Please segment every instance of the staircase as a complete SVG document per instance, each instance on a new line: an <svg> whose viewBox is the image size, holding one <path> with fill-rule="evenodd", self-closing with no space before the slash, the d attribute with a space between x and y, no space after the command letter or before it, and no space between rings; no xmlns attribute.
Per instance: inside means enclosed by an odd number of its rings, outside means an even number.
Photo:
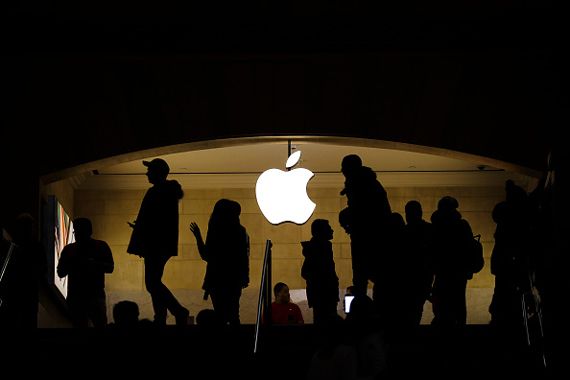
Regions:
<svg viewBox="0 0 570 380"><path fill-rule="evenodd" d="M430 326L422 325L416 332L407 336L391 337L387 342L387 369L381 379L434 378L486 378L492 376L505 376L509 379L542 379L545 372L540 355L529 350L523 342L516 343L496 336L488 325L470 325L461 331L446 335L438 333ZM288 367L294 368L294 373L303 373L308 367L312 355L316 349L314 325L305 326L275 326L264 336L267 340L262 354L264 367L278 369L285 361ZM278 372L274 370L269 372L275 375L271 379L290 379L290 371Z"/></svg>
<svg viewBox="0 0 570 380"><path fill-rule="evenodd" d="M156 328L151 327L129 330L110 328L104 330L86 329L41 329L27 334L2 332L2 371L16 371L19 376L65 377L69 375L110 376L147 377L151 372L164 375L183 374L184 378L207 379L230 378L263 379L303 379L317 344L314 325L294 326L277 326L261 329L258 354L253 354L255 325L243 325L236 329L219 331L205 329L199 326ZM541 379L545 373L538 357L523 345L499 339L487 325L469 325L462 331L446 337L435 332L431 326L420 326L417 332L407 337L391 338L387 347L388 368L382 379L448 377L454 378L483 378L493 376L504 376L508 378Z"/></svg>

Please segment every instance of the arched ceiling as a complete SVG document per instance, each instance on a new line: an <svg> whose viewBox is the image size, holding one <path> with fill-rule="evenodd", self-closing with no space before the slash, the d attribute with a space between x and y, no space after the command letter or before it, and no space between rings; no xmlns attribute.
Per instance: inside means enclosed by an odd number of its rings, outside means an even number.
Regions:
<svg viewBox="0 0 570 380"><path fill-rule="evenodd" d="M113 158L89 164L89 173L80 174L77 187L81 189L143 189L148 187L146 168L142 163L142 159L163 158L169 163L171 171L170 177L179 180L186 188L231 187L253 187L258 176L265 170L272 168L285 169L285 163L289 152L302 151L301 160L297 166L309 169L316 174L313 183L317 186L341 186L343 178L340 172L340 162L346 154L357 154L362 158L364 165L371 167L388 187L397 186L501 186L507 178L512 178L526 186L533 179L524 173L512 171L515 167L499 162L493 162L485 158L466 155L454 152L430 152L429 148L360 140L338 138L318 139L299 138L279 141L246 140L236 146L236 141L220 142L206 149L183 150L184 146L174 147L165 147L162 151L140 152L136 160L131 157Z"/></svg>

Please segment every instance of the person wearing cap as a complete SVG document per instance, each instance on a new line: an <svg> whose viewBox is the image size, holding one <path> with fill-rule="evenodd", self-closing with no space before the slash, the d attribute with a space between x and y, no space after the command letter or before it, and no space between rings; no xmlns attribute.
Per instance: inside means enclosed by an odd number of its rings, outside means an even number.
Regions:
<svg viewBox="0 0 570 380"><path fill-rule="evenodd" d="M151 186L144 195L136 221L129 224L133 229L127 251L144 259L145 283L146 289L150 294L154 311L154 323L159 326L165 326L168 312L174 315L177 325L187 325L189 312L176 298L162 281L165 265L171 257L178 255L179 224L179 213L178 204L183 195L183 191L178 181L167 179L170 169L166 161L160 158L156 158L150 161L143 161L143 165L147 167L146 175Z"/></svg>

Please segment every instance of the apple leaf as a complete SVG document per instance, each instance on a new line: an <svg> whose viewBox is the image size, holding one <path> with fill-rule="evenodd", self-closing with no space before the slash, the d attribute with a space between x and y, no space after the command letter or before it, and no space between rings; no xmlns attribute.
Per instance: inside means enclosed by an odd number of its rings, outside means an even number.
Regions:
<svg viewBox="0 0 570 380"><path fill-rule="evenodd" d="M290 168L296 165L300 159L301 153L301 151L296 151L290 155L286 162L286 168Z"/></svg>

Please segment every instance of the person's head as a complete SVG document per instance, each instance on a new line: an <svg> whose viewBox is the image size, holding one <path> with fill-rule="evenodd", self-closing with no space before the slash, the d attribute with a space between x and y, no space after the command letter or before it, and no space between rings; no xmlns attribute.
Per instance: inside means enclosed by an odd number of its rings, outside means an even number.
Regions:
<svg viewBox="0 0 570 380"><path fill-rule="evenodd" d="M524 189L517 185L512 180L508 179L505 183L506 199L508 201L520 202L525 200L527 198L527 194Z"/></svg>
<svg viewBox="0 0 570 380"><path fill-rule="evenodd" d="M218 200L214 206L213 210L210 217L210 224L226 224L239 223L239 219L241 212L241 205L236 201L224 198Z"/></svg>
<svg viewBox="0 0 570 380"><path fill-rule="evenodd" d="M405 226L405 222L403 216L398 212L393 212L391 213L389 218L391 226L396 229L400 229Z"/></svg>
<svg viewBox="0 0 570 380"><path fill-rule="evenodd" d="M202 309L197 313L196 318L196 324L199 326L209 327L222 326L222 322L215 310L211 309Z"/></svg>
<svg viewBox="0 0 570 380"><path fill-rule="evenodd" d="M333 231L330 225L328 220L324 219L315 219L311 225L311 229L312 237L320 239L331 240L333 237Z"/></svg>
<svg viewBox="0 0 570 380"><path fill-rule="evenodd" d="M358 155L354 154L350 154L345 156L342 160L341 166L341 170L345 177L349 176L361 167L362 167L362 161L360 157Z"/></svg>
<svg viewBox="0 0 570 380"><path fill-rule="evenodd" d="M286 284L282 282L277 282L279 283L276 283L273 290L274 290L275 302L281 304L286 304L290 302L290 293L289 288Z"/></svg>
<svg viewBox="0 0 570 380"><path fill-rule="evenodd" d="M339 214L339 223L348 235L349 234L351 233L351 226L352 222L351 217L351 210L347 207L343 209L342 209Z"/></svg>
<svg viewBox="0 0 570 380"><path fill-rule="evenodd" d="M116 303L113 307L113 321L117 327L134 327L138 324L139 318L139 308L137 303L133 301L128 300L124 300Z"/></svg>
<svg viewBox="0 0 570 380"><path fill-rule="evenodd" d="M408 224L422 220L422 214L423 216L422 207L419 201L415 200L411 200L405 204L405 211L406 221Z"/></svg>
<svg viewBox="0 0 570 380"><path fill-rule="evenodd" d="M166 161L160 158L156 158L150 161L143 161L143 165L147 167L147 172L146 174L149 182L153 184L166 180L170 170L169 166Z"/></svg>
<svg viewBox="0 0 570 380"><path fill-rule="evenodd" d="M376 309L373 301L368 295L364 294L356 294L350 305L350 312L347 316L347 319L354 321L369 321L376 317Z"/></svg>
<svg viewBox="0 0 570 380"><path fill-rule="evenodd" d="M241 212L241 207L240 203L234 200L228 200L228 213L230 217L234 220L239 220L239 219Z"/></svg>
<svg viewBox="0 0 570 380"><path fill-rule="evenodd" d="M444 212L456 210L458 208L459 204L458 202L454 197L450 196L443 196L438 202L437 209Z"/></svg>
<svg viewBox="0 0 570 380"><path fill-rule="evenodd" d="M30 213L20 213L14 220L9 232L11 236L15 243L19 244L35 239L36 227L35 220Z"/></svg>
<svg viewBox="0 0 570 380"><path fill-rule="evenodd" d="M78 243L79 242L90 239L92 234L92 224L89 218L82 217L78 217L73 220L73 224L75 239Z"/></svg>

